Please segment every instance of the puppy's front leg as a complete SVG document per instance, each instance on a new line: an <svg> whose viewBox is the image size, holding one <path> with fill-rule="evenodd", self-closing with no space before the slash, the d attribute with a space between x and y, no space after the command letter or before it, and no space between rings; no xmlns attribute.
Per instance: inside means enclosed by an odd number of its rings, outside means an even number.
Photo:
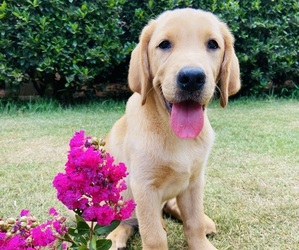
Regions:
<svg viewBox="0 0 299 250"><path fill-rule="evenodd" d="M167 238L166 233L163 227L161 215L161 199L157 191L153 187L149 186L145 186L145 183L136 183L131 185L133 192L134 200L137 205L136 207L136 211L142 243L142 250L168 250L167 242Z"/></svg>
<svg viewBox="0 0 299 250"><path fill-rule="evenodd" d="M181 212L183 222L184 230L187 239L188 245L188 250L216 250L216 248L210 243L206 237L206 227L204 211L203 206L203 181L198 180L195 184L191 184L189 188L177 197L178 206Z"/></svg>

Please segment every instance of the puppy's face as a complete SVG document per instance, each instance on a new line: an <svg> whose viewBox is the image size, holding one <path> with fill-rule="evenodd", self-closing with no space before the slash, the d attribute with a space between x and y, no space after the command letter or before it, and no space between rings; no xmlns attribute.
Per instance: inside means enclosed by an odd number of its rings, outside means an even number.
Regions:
<svg viewBox="0 0 299 250"><path fill-rule="evenodd" d="M235 54L233 46L234 40L226 25L211 13L193 9L179 9L172 11L167 11L151 22L143 29L139 42L132 54L129 73L129 84L132 90L141 94L142 104L146 104L146 99L149 94L158 96L160 104L170 116L170 124L173 131L179 138L196 138L204 127L204 111L205 107L213 95L217 82L220 86L220 106L225 107L228 101L228 96L237 92L240 88L239 69L238 59Z"/></svg>
<svg viewBox="0 0 299 250"><path fill-rule="evenodd" d="M148 47L149 66L151 75L153 79L153 86L157 91L161 93L170 112L173 104L186 102L186 104L195 102L203 106L207 104L214 92L216 84L224 57L224 39L221 30L221 24L216 17L209 13L197 11L189 12L185 13L185 10L174 12L170 12L163 15L156 21L156 26L151 37Z"/></svg>

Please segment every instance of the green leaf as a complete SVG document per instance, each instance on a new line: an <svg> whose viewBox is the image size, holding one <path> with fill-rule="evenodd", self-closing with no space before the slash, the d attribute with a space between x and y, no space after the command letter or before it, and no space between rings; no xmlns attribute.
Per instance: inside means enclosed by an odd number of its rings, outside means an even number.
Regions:
<svg viewBox="0 0 299 250"><path fill-rule="evenodd" d="M86 11L87 9L87 3L86 2L82 4L81 9L82 11Z"/></svg>
<svg viewBox="0 0 299 250"><path fill-rule="evenodd" d="M94 229L95 233L98 235L102 235L110 232L114 230L120 223L120 221L115 221L117 220L113 221L112 222L110 225L106 226L101 226L97 224Z"/></svg>
<svg viewBox="0 0 299 250"><path fill-rule="evenodd" d="M80 235L89 234L90 230L90 228L88 224L84 221L79 221L77 224L77 228L79 236Z"/></svg>
<svg viewBox="0 0 299 250"><path fill-rule="evenodd" d="M38 0L34 0L33 2L33 6L36 7L39 5Z"/></svg>
<svg viewBox="0 0 299 250"><path fill-rule="evenodd" d="M89 243L89 249L92 250L96 250L97 248L97 244L96 237L93 237Z"/></svg>
<svg viewBox="0 0 299 250"><path fill-rule="evenodd" d="M149 1L148 2L148 6L151 10L153 6L153 1L151 0Z"/></svg>
<svg viewBox="0 0 299 250"><path fill-rule="evenodd" d="M79 245L78 250L88 250L87 246L84 244L80 246Z"/></svg>
<svg viewBox="0 0 299 250"><path fill-rule="evenodd" d="M2 1L4 2L0 5L0 12L4 12L6 9L7 5L6 1Z"/></svg>
<svg viewBox="0 0 299 250"><path fill-rule="evenodd" d="M85 222L85 221L80 215L76 214L75 216L76 220L77 223L81 221Z"/></svg>
<svg viewBox="0 0 299 250"><path fill-rule="evenodd" d="M72 237L71 239L70 234L67 234L67 233L63 235L63 239L65 239L67 241L72 242Z"/></svg>
<svg viewBox="0 0 299 250"><path fill-rule="evenodd" d="M15 11L11 13L14 13L12 14L19 18L20 17L20 13Z"/></svg>
<svg viewBox="0 0 299 250"><path fill-rule="evenodd" d="M96 249L103 250L109 250L112 245L112 241L108 239L101 239L97 241L96 244Z"/></svg>
<svg viewBox="0 0 299 250"><path fill-rule="evenodd" d="M68 228L68 234L72 236L77 237L78 235L77 229L73 228Z"/></svg>

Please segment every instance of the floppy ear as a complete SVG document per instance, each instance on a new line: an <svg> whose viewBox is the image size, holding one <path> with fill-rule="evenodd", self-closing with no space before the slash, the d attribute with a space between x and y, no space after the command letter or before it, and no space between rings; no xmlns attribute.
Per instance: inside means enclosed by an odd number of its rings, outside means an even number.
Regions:
<svg viewBox="0 0 299 250"><path fill-rule="evenodd" d="M220 74L220 104L223 108L227 105L228 101L228 97L238 92L241 86L240 81L240 74L238 58L236 56L234 48L234 38L230 32L226 24L222 23L222 31L225 43L225 52Z"/></svg>
<svg viewBox="0 0 299 250"><path fill-rule="evenodd" d="M150 76L150 68L148 56L148 45L152 34L154 29L154 21L151 21L143 30L140 36L138 45L136 46L131 55L129 70L129 77L128 75L129 86L132 91L140 94L142 98L142 105L145 103L147 94L151 90L152 86L152 80Z"/></svg>

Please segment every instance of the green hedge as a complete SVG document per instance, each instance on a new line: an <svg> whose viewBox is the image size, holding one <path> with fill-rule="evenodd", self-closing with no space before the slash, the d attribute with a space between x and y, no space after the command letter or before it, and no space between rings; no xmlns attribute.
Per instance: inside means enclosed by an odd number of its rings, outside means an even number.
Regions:
<svg viewBox="0 0 299 250"><path fill-rule="evenodd" d="M32 80L37 88L47 84L52 87L55 93L65 89L73 91L84 85L92 86L96 83L101 83L111 81L122 81L125 85L129 55L137 40L141 30L148 20L155 17L164 10L182 7L193 7L211 11L227 22L235 36L236 40L235 46L240 61L243 87L240 94L247 95L257 95L274 92L280 95L288 95L299 96L299 64L298 60L299 14L299 4L297 0L284 1L280 0L261 0L227 1L223 0L181 1L168 0L154 1L107 0L101 1L63 0L5 0L0 7L0 81L11 87L18 86L25 81ZM60 80L55 79L55 73L59 73Z"/></svg>
<svg viewBox="0 0 299 250"><path fill-rule="evenodd" d="M227 21L235 36L236 40L235 44L241 66L243 87L242 92L249 94L258 95L264 93L271 93L275 91L279 95L291 95L299 97L299 52L298 48L299 44L299 2L296 0L285 1L279 0L262 0L248 1L230 1L230 3L220 5L211 10L216 12L222 19Z"/></svg>
<svg viewBox="0 0 299 250"><path fill-rule="evenodd" d="M0 32L1 36L0 43L0 79L11 87L17 87L25 81L32 80L41 92L46 89L43 85L48 84L57 95L65 88L74 91L84 85L93 83L97 77L101 80L102 74L109 78L109 73L114 66L121 63L131 51L134 44L120 39L124 32L121 17L123 1L112 0L106 1L56 0L8 0L0 5Z"/></svg>

